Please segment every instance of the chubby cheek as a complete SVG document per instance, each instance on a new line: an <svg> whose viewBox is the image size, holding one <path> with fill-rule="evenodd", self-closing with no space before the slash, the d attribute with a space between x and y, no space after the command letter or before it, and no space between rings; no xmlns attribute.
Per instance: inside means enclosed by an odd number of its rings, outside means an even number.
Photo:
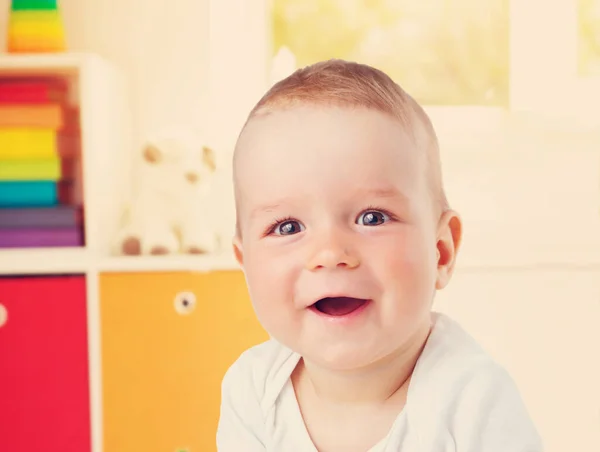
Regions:
<svg viewBox="0 0 600 452"><path fill-rule="evenodd" d="M294 290L299 268L291 256L281 255L275 256L268 250L248 249L245 255L244 263L246 277L249 291L258 319L271 334L277 335L277 330L282 326L288 325L293 319L295 310L294 303Z"/></svg>
<svg viewBox="0 0 600 452"><path fill-rule="evenodd" d="M380 275L381 283L386 289L386 297L389 301L384 309L390 311L401 312L406 315L417 314L423 310L429 308L434 289L436 276L436 267L435 262L432 258L432 251L423 237L418 234L407 234L396 238L392 244L388 243L387 246L381 247L378 253L381 258L376 260L374 264L376 273Z"/></svg>

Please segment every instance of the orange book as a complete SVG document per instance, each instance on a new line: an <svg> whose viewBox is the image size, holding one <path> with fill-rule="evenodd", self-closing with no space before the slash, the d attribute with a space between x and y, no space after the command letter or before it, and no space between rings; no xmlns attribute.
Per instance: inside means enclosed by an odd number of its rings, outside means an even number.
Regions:
<svg viewBox="0 0 600 452"><path fill-rule="evenodd" d="M36 127L49 128L57 130L62 128L64 124L64 118L61 104L47 104L43 105L0 105L0 127Z"/></svg>
<svg viewBox="0 0 600 452"><path fill-rule="evenodd" d="M36 53L57 52L66 50L64 35L54 33L46 35L31 35L25 34L21 35L16 33L9 33L8 38L8 53Z"/></svg>

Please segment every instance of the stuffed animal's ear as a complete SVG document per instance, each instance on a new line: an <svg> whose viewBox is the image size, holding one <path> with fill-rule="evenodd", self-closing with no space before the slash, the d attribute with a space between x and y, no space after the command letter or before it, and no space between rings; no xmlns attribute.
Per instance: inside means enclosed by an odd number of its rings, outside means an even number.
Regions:
<svg viewBox="0 0 600 452"><path fill-rule="evenodd" d="M214 152L211 148L207 146L203 146L202 150L203 154L203 160L210 170L214 172L216 168L216 161Z"/></svg>
<svg viewBox="0 0 600 452"><path fill-rule="evenodd" d="M143 152L143 159L150 163L157 163L161 160L162 156L162 154L159 148L152 144L147 144L144 149Z"/></svg>

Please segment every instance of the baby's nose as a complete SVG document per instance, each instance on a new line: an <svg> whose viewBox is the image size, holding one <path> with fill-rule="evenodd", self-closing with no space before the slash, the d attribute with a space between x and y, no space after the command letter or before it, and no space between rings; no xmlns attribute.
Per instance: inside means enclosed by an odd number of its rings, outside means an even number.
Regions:
<svg viewBox="0 0 600 452"><path fill-rule="evenodd" d="M197 174L192 172L189 172L185 174L185 176L186 180L193 184L195 184L198 180L199 178Z"/></svg>
<svg viewBox="0 0 600 452"><path fill-rule="evenodd" d="M357 255L340 243L336 243L332 241L317 247L317 248L307 263L307 268L310 270L326 269L343 268L352 269L358 267L360 263Z"/></svg>

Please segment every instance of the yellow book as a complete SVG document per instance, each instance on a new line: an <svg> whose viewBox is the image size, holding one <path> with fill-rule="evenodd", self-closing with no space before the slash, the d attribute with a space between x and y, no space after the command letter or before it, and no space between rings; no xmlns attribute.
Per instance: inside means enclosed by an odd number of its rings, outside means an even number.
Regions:
<svg viewBox="0 0 600 452"><path fill-rule="evenodd" d="M44 128L0 128L0 160L5 159L44 159L58 156L57 138L57 134L54 129Z"/></svg>
<svg viewBox="0 0 600 452"><path fill-rule="evenodd" d="M18 11L12 11L10 15L8 31L8 48L9 52L29 51L38 51L65 50L65 34L63 22L58 10L20 10Z"/></svg>
<svg viewBox="0 0 600 452"><path fill-rule="evenodd" d="M25 159L21 160L0 160L0 181L31 181L35 180L56 181L60 179L62 174L61 163L60 158L56 157L55 158L32 160Z"/></svg>

